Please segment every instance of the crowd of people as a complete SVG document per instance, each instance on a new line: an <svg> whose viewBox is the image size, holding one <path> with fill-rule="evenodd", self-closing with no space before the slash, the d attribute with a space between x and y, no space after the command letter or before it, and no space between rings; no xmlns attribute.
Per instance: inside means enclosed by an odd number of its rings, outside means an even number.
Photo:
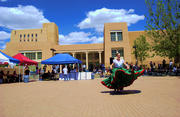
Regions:
<svg viewBox="0 0 180 117"><path fill-rule="evenodd" d="M143 66L139 66L131 64L126 63L128 66L129 64L130 69L138 70L142 68L145 69L144 75L157 76L169 75L174 76L180 76L180 65L178 66L175 65L172 61L171 59L169 63L166 63L166 60L163 60L161 64L160 63L158 64L150 60L149 67L146 67L149 65ZM89 71L94 73L95 74L99 74L100 77L107 77L111 74L112 70L111 68L105 68L104 64L99 64L101 65L95 65L91 67L87 70L85 65L83 65L79 66L79 70L77 65L74 66L74 67L71 65L64 65L63 64L61 73L63 73L64 79L65 80L69 80L67 76L70 72L84 72ZM0 73L0 83L10 83L22 81L25 79L23 77L22 79L22 74L17 74L16 71L13 71L11 75L9 70L5 74L5 72L1 70ZM56 74L60 73L60 66L58 65L53 65L52 67L52 71L46 71L46 66L47 68L46 64L42 69L38 69L38 66L36 69L36 73L39 74L40 78L43 79L49 78L53 80L56 79ZM28 68L25 68L25 72L24 75L28 77L30 72ZM124 67L126 67L125 65Z"/></svg>
<svg viewBox="0 0 180 117"><path fill-rule="evenodd" d="M177 66L174 64L173 63L171 59L169 63L166 63L166 60L163 60L161 64L159 64L161 63L157 64L154 62L150 61L149 66L150 67L146 67L149 65L143 66L140 65L140 66L132 64L125 63L128 64L130 66L130 70L140 70L141 68L145 69L144 75L155 76L163 76L167 75L174 76L180 76L180 65L178 66ZM113 69L109 68L105 69L105 72L104 69L99 68L97 72L97 70L95 70L95 73L99 73L100 77L108 77L111 73L112 71L111 70Z"/></svg>
<svg viewBox="0 0 180 117"><path fill-rule="evenodd" d="M157 64L154 62L150 61L149 65L150 67L146 69L145 68L145 73L143 74L148 75L170 75L179 76L180 74L180 65L178 66L177 66L174 64L173 63L171 59L169 63L167 64L165 60L164 59L161 64L159 64L161 63Z"/></svg>
<svg viewBox="0 0 180 117"><path fill-rule="evenodd" d="M1 71L0 72L0 83L8 83L19 82L19 79L22 83L22 76L20 73L20 77L16 72L15 70L11 75L10 72L11 71L4 72L3 70Z"/></svg>

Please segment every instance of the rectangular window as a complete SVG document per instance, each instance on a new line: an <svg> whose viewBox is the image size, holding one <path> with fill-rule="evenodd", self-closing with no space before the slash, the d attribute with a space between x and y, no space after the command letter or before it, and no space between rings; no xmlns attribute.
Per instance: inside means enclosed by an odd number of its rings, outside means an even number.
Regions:
<svg viewBox="0 0 180 117"><path fill-rule="evenodd" d="M93 57L93 53L89 53L88 56L88 60L91 60Z"/></svg>
<svg viewBox="0 0 180 117"><path fill-rule="evenodd" d="M42 59L42 52L37 52L37 59Z"/></svg>
<svg viewBox="0 0 180 117"><path fill-rule="evenodd" d="M116 57L116 50L112 50L112 57Z"/></svg>
<svg viewBox="0 0 180 117"><path fill-rule="evenodd" d="M81 60L81 54L76 54L76 58L80 60Z"/></svg>
<svg viewBox="0 0 180 117"><path fill-rule="evenodd" d="M115 32L111 32L111 41L116 41L116 33Z"/></svg>
<svg viewBox="0 0 180 117"><path fill-rule="evenodd" d="M112 57L116 57L116 54L117 52L120 53L121 57L124 57L124 49L122 48L118 48L116 49L112 49Z"/></svg>
<svg viewBox="0 0 180 117"><path fill-rule="evenodd" d="M86 60L86 54L83 53L82 55L82 59L85 60Z"/></svg>
<svg viewBox="0 0 180 117"><path fill-rule="evenodd" d="M121 41L122 39L122 32L117 32L117 41Z"/></svg>
<svg viewBox="0 0 180 117"><path fill-rule="evenodd" d="M30 59L35 60L36 58L36 53L34 52L30 53L27 53L25 54L27 58L28 57Z"/></svg>
<svg viewBox="0 0 180 117"><path fill-rule="evenodd" d="M95 58L96 60L99 59L99 53L95 53Z"/></svg>
<svg viewBox="0 0 180 117"><path fill-rule="evenodd" d="M122 31L114 31L110 32L111 37L111 41L122 41L123 40L122 35Z"/></svg>

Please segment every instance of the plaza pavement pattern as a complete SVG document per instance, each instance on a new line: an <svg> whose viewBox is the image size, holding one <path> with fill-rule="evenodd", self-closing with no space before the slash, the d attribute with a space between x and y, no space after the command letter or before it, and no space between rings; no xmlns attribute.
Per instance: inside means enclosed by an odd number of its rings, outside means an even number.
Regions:
<svg viewBox="0 0 180 117"><path fill-rule="evenodd" d="M102 79L87 80L71 81L41 81L25 83L0 84L0 117L180 117L180 77L148 77L142 76L134 82L134 84L126 88L121 92L114 95L113 91L103 86L100 82Z"/></svg>

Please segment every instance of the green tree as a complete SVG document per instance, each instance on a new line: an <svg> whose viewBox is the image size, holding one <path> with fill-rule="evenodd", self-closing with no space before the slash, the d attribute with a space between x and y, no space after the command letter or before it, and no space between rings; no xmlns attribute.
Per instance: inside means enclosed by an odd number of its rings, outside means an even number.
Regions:
<svg viewBox="0 0 180 117"><path fill-rule="evenodd" d="M146 15L147 27L146 25L147 30L147 34L152 40L152 48L156 55L158 55L162 57L167 57L170 59L174 59L176 64L180 62L180 0L145 0L148 11L148 14Z"/></svg>
<svg viewBox="0 0 180 117"><path fill-rule="evenodd" d="M134 39L134 45L132 46L136 49L133 51L133 53L137 59L138 60L141 62L141 66L142 65L144 60L148 57L150 57L150 56L149 52L151 47L150 48L150 44L146 41L146 37L144 35L140 35L135 41Z"/></svg>

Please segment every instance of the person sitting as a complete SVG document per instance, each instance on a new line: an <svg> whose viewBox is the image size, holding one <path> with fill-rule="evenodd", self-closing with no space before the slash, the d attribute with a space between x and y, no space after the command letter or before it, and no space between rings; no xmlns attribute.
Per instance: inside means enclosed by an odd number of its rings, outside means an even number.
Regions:
<svg viewBox="0 0 180 117"><path fill-rule="evenodd" d="M4 76L4 72L2 71L0 71L0 84L4 83L3 82Z"/></svg>
<svg viewBox="0 0 180 117"><path fill-rule="evenodd" d="M6 74L7 77L6 81L7 79L7 83L10 83L11 81L11 76L8 70Z"/></svg>
<svg viewBox="0 0 180 117"><path fill-rule="evenodd" d="M17 76L16 71L14 71L12 75L13 81L14 82L18 82L19 78L18 80L18 74Z"/></svg>

